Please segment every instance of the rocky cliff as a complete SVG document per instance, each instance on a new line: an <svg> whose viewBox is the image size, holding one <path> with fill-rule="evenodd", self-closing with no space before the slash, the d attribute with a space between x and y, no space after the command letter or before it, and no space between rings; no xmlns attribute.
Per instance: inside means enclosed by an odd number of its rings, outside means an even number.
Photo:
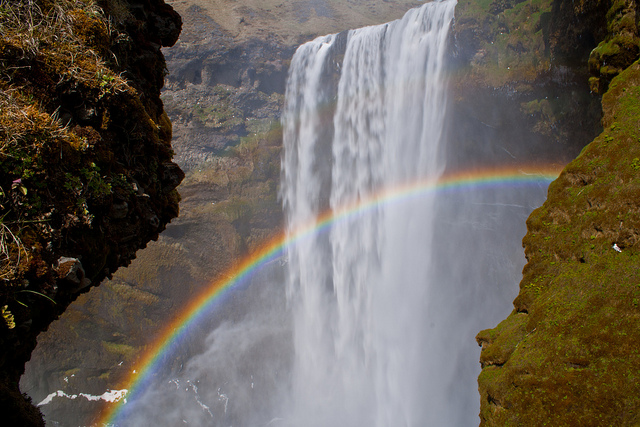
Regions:
<svg viewBox="0 0 640 427"><path fill-rule="evenodd" d="M523 241L527 261L513 313L495 328L480 332L476 338L482 347L479 386L481 398L481 426L534 425L570 426L636 425L640 422L637 374L640 367L637 345L640 289L637 275L638 223L639 115L638 109L639 83L637 5L633 0L578 2L556 0L541 9L546 25L541 25L546 55L551 70L561 64L589 72L581 80L593 93L602 94L602 130L549 188L548 199L527 221L528 232ZM509 12L494 1L486 19ZM504 32L513 33L513 28L507 27Z"/></svg>
<svg viewBox="0 0 640 427"><path fill-rule="evenodd" d="M595 46L590 24L585 24L574 38L559 34L560 24L554 25L558 15L553 12L555 6L553 0L462 2L458 3L452 39L453 52L451 85L453 96L452 118L455 124L451 131L451 146L454 151L450 157L455 159L455 152L464 152L482 164L492 159L500 164L523 164L535 158L542 162L563 166L577 154L600 130L600 98L591 92L587 83L589 77L586 59ZM450 167L470 167L454 163Z"/></svg>
<svg viewBox="0 0 640 427"><path fill-rule="evenodd" d="M36 343L36 336L61 314L72 301L134 258L137 251L158 235L178 212L179 197L176 189L184 174L172 160L171 125L160 99L160 90L164 82L165 64L160 47L174 45L180 32L181 18L162 0L128 0L72 1L25 0L0 2L0 236L1 265L0 304L3 317L0 327L0 403L5 425L43 425L39 412L23 398L18 388L18 381Z"/></svg>

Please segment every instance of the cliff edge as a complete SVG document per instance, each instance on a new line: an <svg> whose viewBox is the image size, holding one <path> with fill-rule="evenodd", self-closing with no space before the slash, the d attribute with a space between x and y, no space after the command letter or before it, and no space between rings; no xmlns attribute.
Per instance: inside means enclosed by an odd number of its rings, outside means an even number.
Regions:
<svg viewBox="0 0 640 427"><path fill-rule="evenodd" d="M637 3L631 0L601 1L573 1L555 0L544 11L548 24L544 37L550 63L562 60L589 72L583 83L594 93L602 94L602 130L563 171L549 189L547 202L531 214L527 222L528 231L523 241L527 262L513 312L495 328L481 331L476 339L482 347L479 387L481 398L481 426L549 425L558 426L638 425L640 418L639 384L640 358L638 349L640 312L640 279L637 268L640 245L640 205L638 201L640 160L639 108L640 76Z"/></svg>
<svg viewBox="0 0 640 427"><path fill-rule="evenodd" d="M6 425L44 425L40 413L19 392L18 381L36 343L36 336L61 314L72 301L134 258L136 251L158 236L168 222L178 214L179 196L175 189L185 175L172 160L171 125L159 98L165 74L165 63L160 48L175 44L181 29L181 18L162 0L21 0L0 2L0 198L0 306L3 318L0 324L0 405Z"/></svg>

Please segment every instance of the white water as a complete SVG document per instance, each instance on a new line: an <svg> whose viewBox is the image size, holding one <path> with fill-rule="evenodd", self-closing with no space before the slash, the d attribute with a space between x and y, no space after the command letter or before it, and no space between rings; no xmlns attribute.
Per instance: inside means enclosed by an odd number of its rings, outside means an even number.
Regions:
<svg viewBox="0 0 640 427"><path fill-rule="evenodd" d="M112 403L125 399L128 392L125 388L121 390L109 390L100 395L94 395L86 393L82 393L70 395L61 390L51 393L39 403L35 406L39 407L50 404L55 397L74 400L80 397L82 397L89 401L98 401L100 400Z"/></svg>
<svg viewBox="0 0 640 427"><path fill-rule="evenodd" d="M438 337L424 328L433 316L428 306L435 279L433 273L435 196L425 194L409 203L380 205L375 211L333 224L330 232L306 240L289 249L288 296L293 315L295 356L292 374L291 397L284 416L289 426L426 426L443 419L443 391L451 379L441 376L433 354L438 352ZM327 209L335 211L386 189L440 175L443 170L442 146L447 87L443 72L447 37L456 1L433 2L408 12L402 20L348 32L342 64L335 60L340 53L340 37L328 35L300 47L291 64L283 121L285 130L282 193L288 232L292 235Z"/></svg>

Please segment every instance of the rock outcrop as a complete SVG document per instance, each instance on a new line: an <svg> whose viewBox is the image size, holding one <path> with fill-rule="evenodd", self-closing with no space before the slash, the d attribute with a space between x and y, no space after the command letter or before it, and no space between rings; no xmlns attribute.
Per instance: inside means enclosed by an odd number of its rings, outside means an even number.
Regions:
<svg viewBox="0 0 640 427"><path fill-rule="evenodd" d="M515 1L469 2L462 1L458 3L452 37L453 52L451 85L453 93L451 147L456 152L464 152L467 158L477 159L481 165L493 160L502 165L527 163L532 157L541 162L563 165L573 158L600 130L600 98L592 93L586 83L589 77L586 61L589 51L596 46L594 37L584 35L591 27L574 28L575 38L560 33L560 28L555 26L554 4L553 0L539 0L523 2ZM449 167L460 168L474 166L467 164L458 164L454 161ZM582 61L575 59L575 51L581 51Z"/></svg>
<svg viewBox="0 0 640 427"><path fill-rule="evenodd" d="M1 3L0 10L0 205L0 249L2 253L0 299L4 320L0 325L0 405L5 425L39 425L43 423L38 411L25 400L18 389L18 381L36 343L36 336L61 314L72 301L134 258L137 251L157 236L178 213L179 198L176 188L184 175L172 160L171 125L159 94L164 82L165 64L160 47L175 44L181 29L181 18L162 0L102 0L95 2L25 0Z"/></svg>
<svg viewBox="0 0 640 427"><path fill-rule="evenodd" d="M593 93L602 93L602 131L565 169L549 189L547 201L527 220L528 232L523 241L527 262L512 314L495 328L480 332L476 339L482 347L480 385L482 426L528 425L569 426L636 425L640 422L637 373L640 367L637 347L640 291L637 271L639 211L637 178L640 167L639 123L640 67L638 61L638 31L635 2L631 0L578 2L556 0L549 11L549 47L551 65L557 60L589 71L588 82Z"/></svg>

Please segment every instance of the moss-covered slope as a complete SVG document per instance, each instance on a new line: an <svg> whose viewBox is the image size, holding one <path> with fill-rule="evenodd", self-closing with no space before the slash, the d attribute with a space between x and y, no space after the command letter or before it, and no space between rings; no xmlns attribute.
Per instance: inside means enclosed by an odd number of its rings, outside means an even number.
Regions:
<svg viewBox="0 0 640 427"><path fill-rule="evenodd" d="M637 376L640 370L640 273L638 269L640 244L640 104L640 64L636 63L612 81L611 88L602 101L609 112L605 119L606 130L573 161L550 187L547 202L528 219L528 233L524 240L525 252L528 260L514 312L494 329L481 332L477 337L483 348L481 359L483 370L479 380L482 403L482 425L594 425L637 425L640 421L640 383Z"/></svg>
<svg viewBox="0 0 640 427"><path fill-rule="evenodd" d="M549 189L547 202L531 214L527 223L528 232L523 241L527 262L513 313L495 328L479 332L477 339L482 346L481 361L483 369L478 381L481 398L481 426L531 425L568 426L611 426L638 425L640 421L640 383L637 378L640 371L640 276L638 270L640 241L640 63L628 64L638 57L635 48L618 49L619 55L608 64L619 64L612 75L593 75L594 58L624 38L631 45L638 45L634 2L614 2L608 4L606 34L596 49L590 54L591 84L597 83L597 90L608 88L602 99L604 131L571 162ZM587 2L565 7L567 2L556 2L555 13L568 13L574 18L583 13ZM603 2L590 2L591 11L600 12ZM557 16L558 22L574 22L569 16ZM619 24L634 22L634 28ZM592 17L595 23L601 15Z"/></svg>
<svg viewBox="0 0 640 427"><path fill-rule="evenodd" d="M159 48L175 44L181 27L180 17L162 0L32 0L10 1L0 0L0 217L0 304L4 321L0 322L0 402L7 425L28 425L41 423L37 409L17 408L22 399L18 390L18 379L35 345L35 338L78 296L134 259L136 251L156 236L178 212L179 197L175 189L184 175L171 160L171 125L159 97L164 78L165 63Z"/></svg>

